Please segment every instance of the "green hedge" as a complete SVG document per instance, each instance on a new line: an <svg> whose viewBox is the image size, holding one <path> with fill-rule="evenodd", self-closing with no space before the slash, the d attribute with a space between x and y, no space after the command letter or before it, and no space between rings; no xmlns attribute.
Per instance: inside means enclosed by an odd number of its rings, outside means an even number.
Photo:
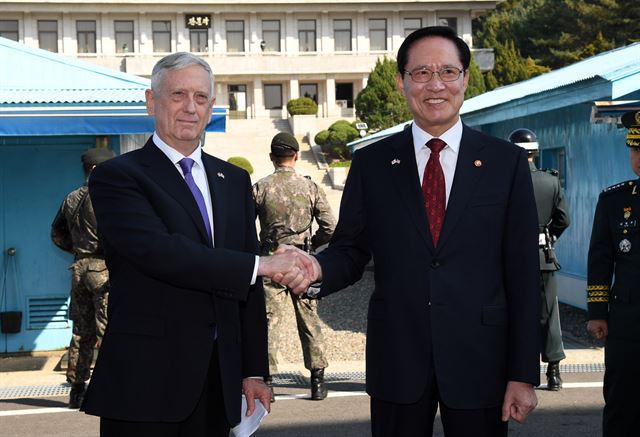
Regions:
<svg viewBox="0 0 640 437"><path fill-rule="evenodd" d="M335 159L341 161L351 159L350 151L345 145L359 137L359 132L354 126L356 122L351 123L346 120L338 120L331 125L327 130L321 131L314 138L315 143L321 146L323 152L328 155L331 159Z"/></svg>
<svg viewBox="0 0 640 437"><path fill-rule="evenodd" d="M287 110L290 115L313 115L317 114L318 106L314 100L308 97L302 97L290 100L287 104Z"/></svg>
<svg viewBox="0 0 640 437"><path fill-rule="evenodd" d="M246 158L239 156L228 157L227 162L228 162L247 171L250 175L252 174L254 170L251 164Z"/></svg>

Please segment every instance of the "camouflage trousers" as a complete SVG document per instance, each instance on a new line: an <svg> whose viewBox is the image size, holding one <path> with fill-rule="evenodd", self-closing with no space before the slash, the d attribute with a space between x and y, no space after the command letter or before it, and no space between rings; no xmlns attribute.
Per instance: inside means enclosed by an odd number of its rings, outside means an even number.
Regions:
<svg viewBox="0 0 640 437"><path fill-rule="evenodd" d="M72 276L70 311L70 318L73 322L72 336L68 352L68 364L66 376L69 383L77 383L84 382L89 379L94 347L99 347L107 324L107 312L108 294L107 289L108 273L104 259L86 258L77 261L71 266Z"/></svg>
<svg viewBox="0 0 640 437"><path fill-rule="evenodd" d="M290 292L286 288L265 278L263 280L265 292L266 307L268 328L268 347L269 371L272 375L277 373L277 356L281 333L281 324L285 307L289 300L293 303L296 319L297 329L302 348L305 368L309 369L324 368L328 366L325 356L325 345L317 310L318 300L301 299Z"/></svg>

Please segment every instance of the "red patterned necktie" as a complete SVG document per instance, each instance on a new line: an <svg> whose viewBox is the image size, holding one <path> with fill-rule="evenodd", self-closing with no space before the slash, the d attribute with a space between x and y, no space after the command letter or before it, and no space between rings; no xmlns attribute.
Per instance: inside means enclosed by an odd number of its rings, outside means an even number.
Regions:
<svg viewBox="0 0 640 437"><path fill-rule="evenodd" d="M437 138L433 138L427 142L426 146L430 148L431 153L424 171L422 186L425 208L427 215L434 246L437 245L445 214L446 196L444 175L439 158L439 154L447 144L442 140Z"/></svg>

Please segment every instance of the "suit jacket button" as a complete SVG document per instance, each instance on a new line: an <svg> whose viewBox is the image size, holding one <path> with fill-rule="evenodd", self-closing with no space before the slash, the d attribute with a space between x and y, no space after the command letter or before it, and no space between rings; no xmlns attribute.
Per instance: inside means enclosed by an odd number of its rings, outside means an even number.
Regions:
<svg viewBox="0 0 640 437"><path fill-rule="evenodd" d="M437 259L433 259L431 263L431 267L435 269L436 267L437 269L440 265L440 261Z"/></svg>

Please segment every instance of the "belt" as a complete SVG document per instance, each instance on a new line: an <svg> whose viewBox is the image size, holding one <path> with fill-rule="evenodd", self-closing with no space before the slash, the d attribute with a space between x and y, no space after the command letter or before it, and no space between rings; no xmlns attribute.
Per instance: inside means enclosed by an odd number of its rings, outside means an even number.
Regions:
<svg viewBox="0 0 640 437"><path fill-rule="evenodd" d="M96 259L104 260L105 259L104 255L100 254L76 254L75 257L75 261L82 260L80 259L85 259L89 258Z"/></svg>

